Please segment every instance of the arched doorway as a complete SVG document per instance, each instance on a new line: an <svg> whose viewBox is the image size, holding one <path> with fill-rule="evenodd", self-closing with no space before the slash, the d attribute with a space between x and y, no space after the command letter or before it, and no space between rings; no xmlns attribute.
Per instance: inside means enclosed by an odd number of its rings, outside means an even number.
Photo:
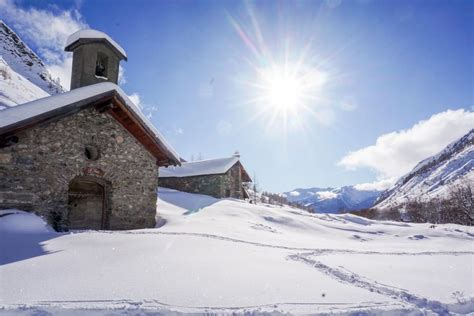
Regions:
<svg viewBox="0 0 474 316"><path fill-rule="evenodd" d="M68 217L69 229L106 229L106 195L105 184L91 177L77 177L70 182L68 194L69 213Z"/></svg>

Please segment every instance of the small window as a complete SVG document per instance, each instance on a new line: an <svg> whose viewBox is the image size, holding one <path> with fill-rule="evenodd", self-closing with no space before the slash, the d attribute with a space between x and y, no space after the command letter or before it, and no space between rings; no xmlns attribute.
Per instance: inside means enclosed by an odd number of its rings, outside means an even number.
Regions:
<svg viewBox="0 0 474 316"><path fill-rule="evenodd" d="M97 54L96 67L95 74L98 78L99 77L107 78L107 73L108 57L104 54L100 52Z"/></svg>
<svg viewBox="0 0 474 316"><path fill-rule="evenodd" d="M226 193L225 191L226 197L230 197L231 195L231 190L230 189L226 189Z"/></svg>
<svg viewBox="0 0 474 316"><path fill-rule="evenodd" d="M100 155L100 151L99 150L96 146L91 146L89 145L85 147L85 152L84 152L87 159L92 160L94 161L99 159Z"/></svg>

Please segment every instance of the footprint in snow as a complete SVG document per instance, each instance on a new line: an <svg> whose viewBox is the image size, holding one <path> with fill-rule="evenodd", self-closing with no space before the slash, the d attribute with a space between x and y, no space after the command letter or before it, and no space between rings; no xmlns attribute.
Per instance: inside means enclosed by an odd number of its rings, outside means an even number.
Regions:
<svg viewBox="0 0 474 316"><path fill-rule="evenodd" d="M415 240L427 239L428 238L423 235L413 235L415 236L408 237L408 239Z"/></svg>
<svg viewBox="0 0 474 316"><path fill-rule="evenodd" d="M368 239L363 238L360 236L355 234L351 237L354 237L352 238L358 240L362 242L364 241L368 241Z"/></svg>

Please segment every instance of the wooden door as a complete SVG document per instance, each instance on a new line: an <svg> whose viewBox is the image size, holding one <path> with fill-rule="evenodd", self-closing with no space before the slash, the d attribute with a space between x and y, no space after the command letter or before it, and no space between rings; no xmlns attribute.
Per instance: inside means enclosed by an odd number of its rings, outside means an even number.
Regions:
<svg viewBox="0 0 474 316"><path fill-rule="evenodd" d="M93 180L80 178L72 181L69 188L69 213L68 220L70 229L93 229L97 230L101 229L105 229L105 214L104 210L105 200L105 191L103 186Z"/></svg>

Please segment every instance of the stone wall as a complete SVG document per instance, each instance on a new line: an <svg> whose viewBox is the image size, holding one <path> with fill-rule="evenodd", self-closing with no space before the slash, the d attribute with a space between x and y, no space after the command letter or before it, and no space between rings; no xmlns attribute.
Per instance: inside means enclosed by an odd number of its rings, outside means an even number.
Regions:
<svg viewBox="0 0 474 316"><path fill-rule="evenodd" d="M187 177L176 177L160 178L160 186L185 192L209 195L218 198L231 197L239 199L243 199L241 170L240 164L237 163L224 174L212 175L206 175Z"/></svg>
<svg viewBox="0 0 474 316"><path fill-rule="evenodd" d="M236 163L228 172L230 181L229 185L231 192L231 197L237 198L239 199L243 199L242 188L242 173L240 163Z"/></svg>
<svg viewBox="0 0 474 316"><path fill-rule="evenodd" d="M130 229L154 227L156 212L156 191L158 184L158 168L155 158L109 114L100 114L92 107L57 121L43 126L37 126L18 134L19 140L17 144L4 148L0 148L0 208L16 208L33 211L42 216L58 230L68 229L68 191L70 182L78 176L85 176L97 178L99 183L106 183L106 210L107 218L106 229ZM85 154L85 146L93 146L99 149L100 157L96 161L88 159Z"/></svg>
<svg viewBox="0 0 474 316"><path fill-rule="evenodd" d="M90 43L81 45L74 50L73 55L73 59L71 83L71 89L72 89L102 82L112 82L117 84L118 80L120 59L113 50L103 43L97 42L99 43ZM104 54L108 57L107 70L107 78L102 78L95 75L97 57L98 53Z"/></svg>

